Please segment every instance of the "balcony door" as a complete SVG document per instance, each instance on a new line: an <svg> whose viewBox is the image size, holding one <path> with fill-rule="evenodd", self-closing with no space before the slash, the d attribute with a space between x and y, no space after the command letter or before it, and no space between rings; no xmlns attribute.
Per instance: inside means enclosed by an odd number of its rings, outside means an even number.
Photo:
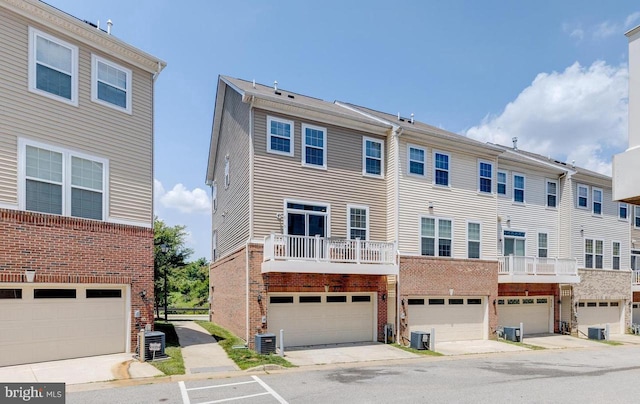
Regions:
<svg viewBox="0 0 640 404"><path fill-rule="evenodd" d="M503 236L504 244L503 253L504 251L504 256L525 256L525 249L526 233L521 231L504 230Z"/></svg>
<svg viewBox="0 0 640 404"><path fill-rule="evenodd" d="M324 238L327 236L328 212L328 205L318 204L286 202L286 234L290 236L288 240L289 255L293 257L313 259L322 257L318 257L324 250L323 246L325 242ZM321 237L319 249L316 245L315 235Z"/></svg>

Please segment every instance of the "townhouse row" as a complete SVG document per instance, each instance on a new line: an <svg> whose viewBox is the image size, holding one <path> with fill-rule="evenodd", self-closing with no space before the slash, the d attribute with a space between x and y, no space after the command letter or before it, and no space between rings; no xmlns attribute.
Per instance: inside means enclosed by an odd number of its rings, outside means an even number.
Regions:
<svg viewBox="0 0 640 404"><path fill-rule="evenodd" d="M435 329L438 341L492 339L499 327L523 324L525 334L564 332L586 336L588 327L608 325L612 334L627 332L636 305L633 292L640 236L640 208L612 201L612 178L518 149L516 138L512 146L485 144L408 118L342 102L332 102L221 75L218 82L207 174L213 195L211 289L211 319L243 337L252 345L254 334L284 330L286 346L394 339L407 344L411 331Z"/></svg>

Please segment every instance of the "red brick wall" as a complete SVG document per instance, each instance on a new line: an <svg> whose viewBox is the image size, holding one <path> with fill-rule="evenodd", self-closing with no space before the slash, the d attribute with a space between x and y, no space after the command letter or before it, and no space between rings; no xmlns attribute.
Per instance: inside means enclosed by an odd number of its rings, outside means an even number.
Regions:
<svg viewBox="0 0 640 404"><path fill-rule="evenodd" d="M245 339L246 337L246 248L242 248L234 253L211 264L210 274L211 306L210 317L211 321L227 329L239 337Z"/></svg>
<svg viewBox="0 0 640 404"><path fill-rule="evenodd" d="M451 288L454 296L483 296L488 298L489 304L489 336L495 336L495 329L497 325L497 313L495 308L491 303L498 295L498 263L494 261L472 260L441 258L402 256L400 260L400 298L405 299L410 296L449 296ZM405 311L405 319L401 320L400 329L401 335L408 339L408 317Z"/></svg>
<svg viewBox="0 0 640 404"><path fill-rule="evenodd" d="M153 324L154 277L153 242L153 229L82 219L28 212L0 209L0 239L2 243L0 250L0 282L26 282L24 273L25 269L36 269L35 283L89 283L126 284L131 286L131 348L135 349L137 338L137 325L141 327L149 323ZM141 318L135 319L133 314L135 310L140 310ZM142 289L147 292L144 300L139 296Z"/></svg>
<svg viewBox="0 0 640 404"><path fill-rule="evenodd" d="M533 284L529 283L515 283L511 284L499 284L499 296L526 296L528 291L528 296L553 296L554 310L554 332L559 332L560 308L558 301L560 301L560 289L558 284L553 284L537 283Z"/></svg>
<svg viewBox="0 0 640 404"><path fill-rule="evenodd" d="M633 302L640 302L640 292L633 292Z"/></svg>

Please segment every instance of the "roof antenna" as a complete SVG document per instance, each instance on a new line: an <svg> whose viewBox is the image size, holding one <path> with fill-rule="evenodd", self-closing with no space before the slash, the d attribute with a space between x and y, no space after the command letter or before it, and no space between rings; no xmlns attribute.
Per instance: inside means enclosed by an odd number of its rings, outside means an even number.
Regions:
<svg viewBox="0 0 640 404"><path fill-rule="evenodd" d="M518 137L513 137L512 140L513 144L513 148L514 150L518 150L517 144L518 140Z"/></svg>
<svg viewBox="0 0 640 404"><path fill-rule="evenodd" d="M414 113L411 113L411 124L414 124Z"/></svg>
<svg viewBox="0 0 640 404"><path fill-rule="evenodd" d="M274 91L277 91L278 90L277 86L278 84L277 80L275 81L274 82Z"/></svg>
<svg viewBox="0 0 640 404"><path fill-rule="evenodd" d="M254 78L252 82L252 86L255 90L256 86L256 83Z"/></svg>
<svg viewBox="0 0 640 404"><path fill-rule="evenodd" d="M110 36L111 35L111 31L113 24L113 23L109 18L107 21L107 32Z"/></svg>

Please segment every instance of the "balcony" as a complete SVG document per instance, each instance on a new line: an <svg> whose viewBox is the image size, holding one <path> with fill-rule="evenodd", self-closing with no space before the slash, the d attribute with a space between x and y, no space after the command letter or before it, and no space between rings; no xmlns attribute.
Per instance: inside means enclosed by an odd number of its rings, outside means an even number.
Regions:
<svg viewBox="0 0 640 404"><path fill-rule="evenodd" d="M517 256L510 256L506 257L499 257L499 273L498 279L499 283L579 283L580 279L578 272L577 261L572 259L544 258Z"/></svg>
<svg viewBox="0 0 640 404"><path fill-rule="evenodd" d="M272 234L264 238L264 256L262 266L262 273L273 272L308 273L385 275L398 275L396 244L388 242L327 238L316 236L300 236L276 234Z"/></svg>
<svg viewBox="0 0 640 404"><path fill-rule="evenodd" d="M635 292L640 292L640 270L633 270L632 273L632 291Z"/></svg>

